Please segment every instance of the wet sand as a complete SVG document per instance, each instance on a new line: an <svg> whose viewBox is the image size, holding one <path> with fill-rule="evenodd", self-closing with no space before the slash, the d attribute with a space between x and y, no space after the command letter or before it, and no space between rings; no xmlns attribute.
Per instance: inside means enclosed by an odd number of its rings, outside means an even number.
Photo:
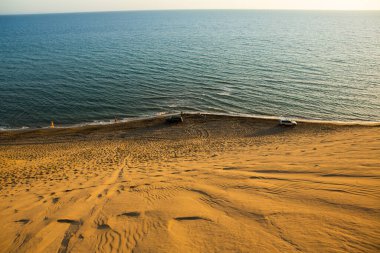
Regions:
<svg viewBox="0 0 380 253"><path fill-rule="evenodd" d="M347 126L319 123L301 123L295 128L280 127L275 120L209 115L185 115L183 124L173 125L165 124L164 117L106 126L0 132L0 252L380 252L380 126Z"/></svg>

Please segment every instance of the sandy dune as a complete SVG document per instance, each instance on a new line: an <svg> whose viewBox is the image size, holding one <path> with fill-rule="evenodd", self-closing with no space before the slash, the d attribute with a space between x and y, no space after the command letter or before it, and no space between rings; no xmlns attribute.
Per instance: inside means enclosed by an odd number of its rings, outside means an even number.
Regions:
<svg viewBox="0 0 380 253"><path fill-rule="evenodd" d="M234 117L186 115L184 124L171 126L164 124L162 118L100 127L95 126L72 129L54 129L0 133L0 252L376 252L380 252L380 127L348 126L302 123L296 128L281 128L272 120L249 119Z"/></svg>

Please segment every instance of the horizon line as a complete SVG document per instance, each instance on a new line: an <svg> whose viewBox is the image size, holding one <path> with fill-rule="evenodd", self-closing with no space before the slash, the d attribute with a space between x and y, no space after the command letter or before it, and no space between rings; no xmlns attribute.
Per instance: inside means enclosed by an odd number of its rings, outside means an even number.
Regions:
<svg viewBox="0 0 380 253"><path fill-rule="evenodd" d="M242 9L224 8L206 9L200 8L198 9L140 9L118 10L109 10L79 11L55 12L33 12L27 13L29 12L11 13L1 13L0 11L0 16L6 16L29 15L41 15L64 14L75 14L98 13L102 13L125 12L144 12L177 11L224 11L222 10L231 11L311 11L311 12L315 11L319 11L334 12L332 11L341 12L376 12L380 11L380 9L289 9L281 8L283 9L275 9L258 8L252 9Z"/></svg>

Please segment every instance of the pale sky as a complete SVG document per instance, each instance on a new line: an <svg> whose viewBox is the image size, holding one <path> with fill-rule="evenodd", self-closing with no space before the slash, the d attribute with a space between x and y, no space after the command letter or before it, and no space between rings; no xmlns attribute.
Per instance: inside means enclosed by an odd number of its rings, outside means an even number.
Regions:
<svg viewBox="0 0 380 253"><path fill-rule="evenodd" d="M104 11L139 10L185 9L300 9L323 10L380 10L380 0L0 0L0 14L40 13L71 12Z"/></svg>

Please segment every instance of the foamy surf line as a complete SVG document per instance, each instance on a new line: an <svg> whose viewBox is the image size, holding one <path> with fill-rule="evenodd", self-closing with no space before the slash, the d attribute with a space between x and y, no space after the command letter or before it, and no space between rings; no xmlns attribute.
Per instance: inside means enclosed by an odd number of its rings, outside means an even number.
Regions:
<svg viewBox="0 0 380 253"><path fill-rule="evenodd" d="M71 124L61 124L63 125L56 124L53 129L70 129L86 127L91 126L106 126L125 123L142 121L152 119L157 119L174 115L176 115L179 113L157 113L159 114L133 117L117 119L117 120L113 119L105 120L96 120L91 122L87 122ZM25 126L17 128L13 128L5 127L0 126L0 132L12 131L35 130L51 129L51 127L49 126L37 127L31 127Z"/></svg>
<svg viewBox="0 0 380 253"><path fill-rule="evenodd" d="M260 115L254 114L232 113L199 112L182 112L182 114L185 118L186 115L193 116L199 115L208 116L237 118L241 118L263 120L279 120L282 118L286 118L294 120L300 123L321 124L339 125L346 126L380 126L380 122L374 121L336 121L332 120L310 119L301 118L296 116L286 116ZM148 120L160 119L172 116L181 114L181 112L176 113L170 112L161 112L154 115L148 115L136 117L123 118L115 120L98 120L90 122L79 123L73 124L57 125L53 128L58 129L72 129L85 127L92 126L96 127L107 126L118 124L143 121ZM50 129L50 126L38 127L29 127L25 126L18 128L9 128L0 126L0 132L15 131L21 131Z"/></svg>
<svg viewBox="0 0 380 253"><path fill-rule="evenodd" d="M356 125L371 126L380 126L380 122L376 121L338 121L332 120L312 119L302 118L295 116L280 116L262 115L252 114L230 113L212 113L206 112L200 113L188 112L187 112L183 114L193 115L197 115L197 114L214 116L231 117L237 117L250 119L267 120L279 120L283 118L294 120L298 122L307 123L324 124L343 125L352 126Z"/></svg>

